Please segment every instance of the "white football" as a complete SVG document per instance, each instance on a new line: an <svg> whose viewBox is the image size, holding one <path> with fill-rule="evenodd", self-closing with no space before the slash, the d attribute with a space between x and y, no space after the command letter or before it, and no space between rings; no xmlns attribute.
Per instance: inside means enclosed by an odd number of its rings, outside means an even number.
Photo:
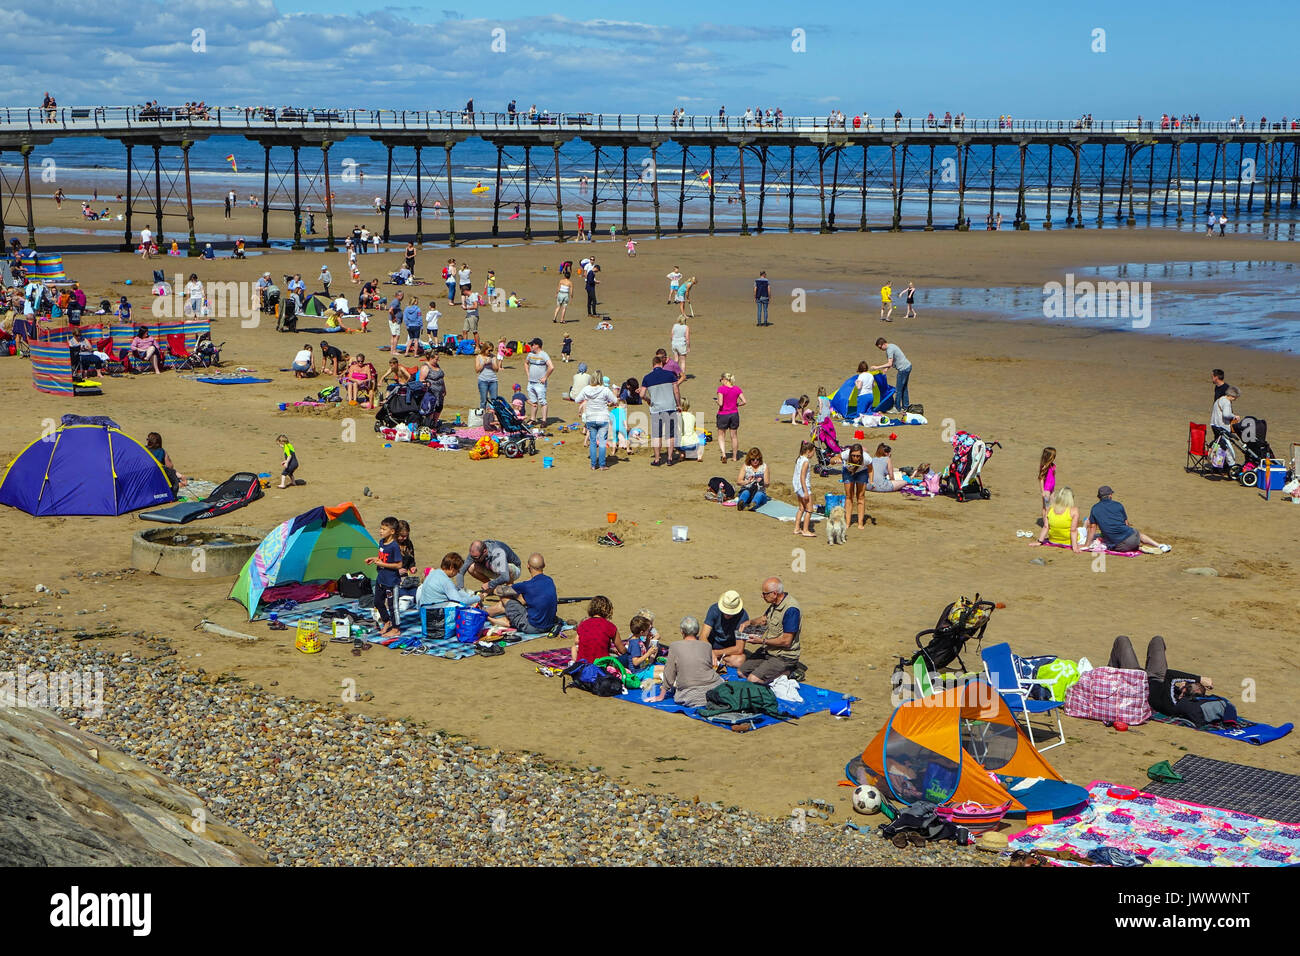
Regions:
<svg viewBox="0 0 1300 956"><path fill-rule="evenodd" d="M865 785L856 787L852 796L852 806L856 812L869 815L877 813L881 810L883 799L879 791L874 786Z"/></svg>

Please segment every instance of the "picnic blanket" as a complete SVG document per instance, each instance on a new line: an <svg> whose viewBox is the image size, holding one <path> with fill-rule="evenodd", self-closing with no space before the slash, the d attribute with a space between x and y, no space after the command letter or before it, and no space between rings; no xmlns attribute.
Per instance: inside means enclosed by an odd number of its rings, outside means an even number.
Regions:
<svg viewBox="0 0 1300 956"><path fill-rule="evenodd" d="M1089 786L1089 805L1083 812L1024 830L1010 839L1011 849L1070 850L1084 856L1094 847L1109 846L1145 857L1150 865L1225 866L1285 866L1300 863L1300 827L1230 810L1201 806L1143 792L1128 800L1109 795L1113 784L1096 780ZM1057 865L1077 866L1082 864L1049 860Z"/></svg>
<svg viewBox="0 0 1300 956"><path fill-rule="evenodd" d="M797 515L797 507L775 499L771 499L755 510L758 513L785 522L793 522ZM813 523L824 520L825 516L814 512L811 519Z"/></svg>
<svg viewBox="0 0 1300 956"><path fill-rule="evenodd" d="M1102 550L1088 549L1081 549L1080 553L1085 554L1091 554L1104 553L1108 555L1119 556L1140 556L1147 552L1139 551L1118 551L1107 549ZM1048 541L1042 543L1047 546L1065 549L1069 550L1071 546L1067 544L1060 544Z"/></svg>
<svg viewBox="0 0 1300 956"><path fill-rule="evenodd" d="M227 378L221 378L210 376L200 376L191 380L207 384L220 385L230 385L264 383L269 383L274 380L269 379L246 376Z"/></svg>
<svg viewBox="0 0 1300 956"><path fill-rule="evenodd" d="M564 669L571 663L572 648L568 646L543 650L522 652L521 656L525 659L545 667Z"/></svg>
<svg viewBox="0 0 1300 956"><path fill-rule="evenodd" d="M1222 761L1189 754L1181 758L1174 766L1174 771L1183 777L1182 782L1157 782L1148 785L1148 792L1165 798L1218 807L1300 825L1300 776Z"/></svg>
<svg viewBox="0 0 1300 956"><path fill-rule="evenodd" d="M1234 721L1227 722L1219 721L1204 725L1197 726L1185 719L1154 712L1152 719L1158 722L1186 727L1191 729L1245 742L1257 746L1277 740L1288 735L1295 728L1292 723L1276 726L1258 723L1239 717Z"/></svg>
<svg viewBox="0 0 1300 956"><path fill-rule="evenodd" d="M778 699L782 715L787 719L795 719L846 705L859 698L806 684L800 684L800 694L803 698L803 703L794 703L786 700ZM660 702L643 701L639 690L630 690L616 699L668 713L679 713L715 726L728 726L697 715L696 708L689 708L675 703L671 696ZM751 720L746 720L743 725L757 730L786 721L766 715L757 715ZM724 676L726 680L743 680L734 668L728 668Z"/></svg>

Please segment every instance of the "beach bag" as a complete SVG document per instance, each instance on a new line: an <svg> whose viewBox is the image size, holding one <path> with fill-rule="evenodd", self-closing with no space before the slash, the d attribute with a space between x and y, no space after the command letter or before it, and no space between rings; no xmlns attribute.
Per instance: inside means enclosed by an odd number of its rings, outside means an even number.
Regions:
<svg viewBox="0 0 1300 956"><path fill-rule="evenodd" d="M475 354L476 348L473 339L466 339L456 342L456 354L469 356Z"/></svg>
<svg viewBox="0 0 1300 956"><path fill-rule="evenodd" d="M626 668L616 656L600 657L593 663L599 668L606 669L611 666L615 668L624 686L631 689L639 689L642 683L641 679Z"/></svg>
<svg viewBox="0 0 1300 956"><path fill-rule="evenodd" d="M1201 720L1198 725L1226 722L1234 724L1239 720L1235 706L1227 699L1221 696L1214 695L1196 696L1195 701L1201 712Z"/></svg>
<svg viewBox="0 0 1300 956"><path fill-rule="evenodd" d="M341 575L337 580L337 592L340 597L349 598L357 598L374 593L371 581L363 572L352 572Z"/></svg>
<svg viewBox="0 0 1300 956"><path fill-rule="evenodd" d="M1046 688L1051 694L1050 699L1057 701L1064 701L1068 689L1081 678L1079 669L1075 662L1061 659L1057 659L1038 668L1034 678L1041 682L1038 686Z"/></svg>
<svg viewBox="0 0 1300 956"><path fill-rule="evenodd" d="M480 460L493 459L498 457L498 449L496 441L490 436L484 436L475 443L469 454L469 458L476 461Z"/></svg>
<svg viewBox="0 0 1300 956"><path fill-rule="evenodd" d="M577 661L561 672L561 687L563 693L567 693L567 687L572 686L600 697L609 697L622 695L624 688L623 680L617 675L608 673L605 669L584 661Z"/></svg>
<svg viewBox="0 0 1300 956"><path fill-rule="evenodd" d="M322 402L341 402L340 386L335 385L321 389L318 393L318 400Z"/></svg>
<svg viewBox="0 0 1300 956"><path fill-rule="evenodd" d="M1103 667L1098 667L1086 673L1068 689L1065 698L1065 714L1075 717L1094 720L1109 724L1121 719L1133 727L1151 720L1152 712L1149 702L1149 686L1145 671Z"/></svg>

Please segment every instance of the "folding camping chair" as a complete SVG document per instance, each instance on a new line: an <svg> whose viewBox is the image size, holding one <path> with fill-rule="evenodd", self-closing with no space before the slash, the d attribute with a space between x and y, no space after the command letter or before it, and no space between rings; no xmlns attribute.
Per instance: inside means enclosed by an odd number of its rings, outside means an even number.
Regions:
<svg viewBox="0 0 1300 956"><path fill-rule="evenodd" d="M1032 678L1019 677L1009 644L1004 643L982 648L982 657L988 682L1002 697L1014 714L1022 717L1026 732L1033 745L1040 753L1066 743L1059 711L1065 706L1062 701L1030 699L1029 694L1033 687L1045 683ZM1041 748L1037 743L1030 720L1031 715L1049 714L1055 711L1059 740Z"/></svg>
<svg viewBox="0 0 1300 956"><path fill-rule="evenodd" d="M184 334L169 334L167 338L167 358L164 364L166 368L173 370L191 370L202 367L196 355L187 350Z"/></svg>
<svg viewBox="0 0 1300 956"><path fill-rule="evenodd" d="M1189 428L1187 450L1187 463L1185 467L1185 471L1204 476L1211 474L1210 449L1206 444L1207 424L1189 423Z"/></svg>

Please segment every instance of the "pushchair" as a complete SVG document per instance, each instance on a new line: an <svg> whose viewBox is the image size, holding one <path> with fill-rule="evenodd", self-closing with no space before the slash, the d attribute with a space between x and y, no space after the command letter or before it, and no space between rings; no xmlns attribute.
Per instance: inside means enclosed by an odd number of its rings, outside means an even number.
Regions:
<svg viewBox="0 0 1300 956"><path fill-rule="evenodd" d="M376 432L404 424L422 436L427 429L431 438L436 426L436 409L433 397L424 386L417 383L410 383L394 387L379 405L376 411L374 428Z"/></svg>
<svg viewBox="0 0 1300 956"><path fill-rule="evenodd" d="M922 685L920 689L924 693L942 669L955 661L964 673L967 668L960 656L966 645L972 639L980 643L996 603L981 599L978 592L973 600L963 597L949 604L941 614L935 627L916 633L915 640L918 650L910 657L900 657L892 676L892 685L899 688L905 680L904 674L914 674Z"/></svg>
<svg viewBox="0 0 1300 956"><path fill-rule="evenodd" d="M816 475L824 477L837 473L840 469L844 451L838 442L834 421L828 416L815 426L811 433L817 458L813 468Z"/></svg>
<svg viewBox="0 0 1300 956"><path fill-rule="evenodd" d="M518 417L509 403L499 396L489 400L497 418L499 427L504 436L499 445L500 453L507 458L515 459L536 454L536 441L531 431Z"/></svg>
<svg viewBox="0 0 1300 956"><path fill-rule="evenodd" d="M1218 440L1228 459L1228 474L1246 487L1256 487L1259 483L1262 460L1276 458L1267 439L1267 421L1246 415L1233 429L1221 432ZM1239 451L1243 461L1238 465L1236 455Z"/></svg>
<svg viewBox="0 0 1300 956"><path fill-rule="evenodd" d="M983 466L992 455L993 449L1002 447L995 441L986 443L977 436L965 431L958 431L951 441L955 452L950 463L941 475L941 491L953 495L959 503L970 498L990 499L991 494L982 482L981 474Z"/></svg>

